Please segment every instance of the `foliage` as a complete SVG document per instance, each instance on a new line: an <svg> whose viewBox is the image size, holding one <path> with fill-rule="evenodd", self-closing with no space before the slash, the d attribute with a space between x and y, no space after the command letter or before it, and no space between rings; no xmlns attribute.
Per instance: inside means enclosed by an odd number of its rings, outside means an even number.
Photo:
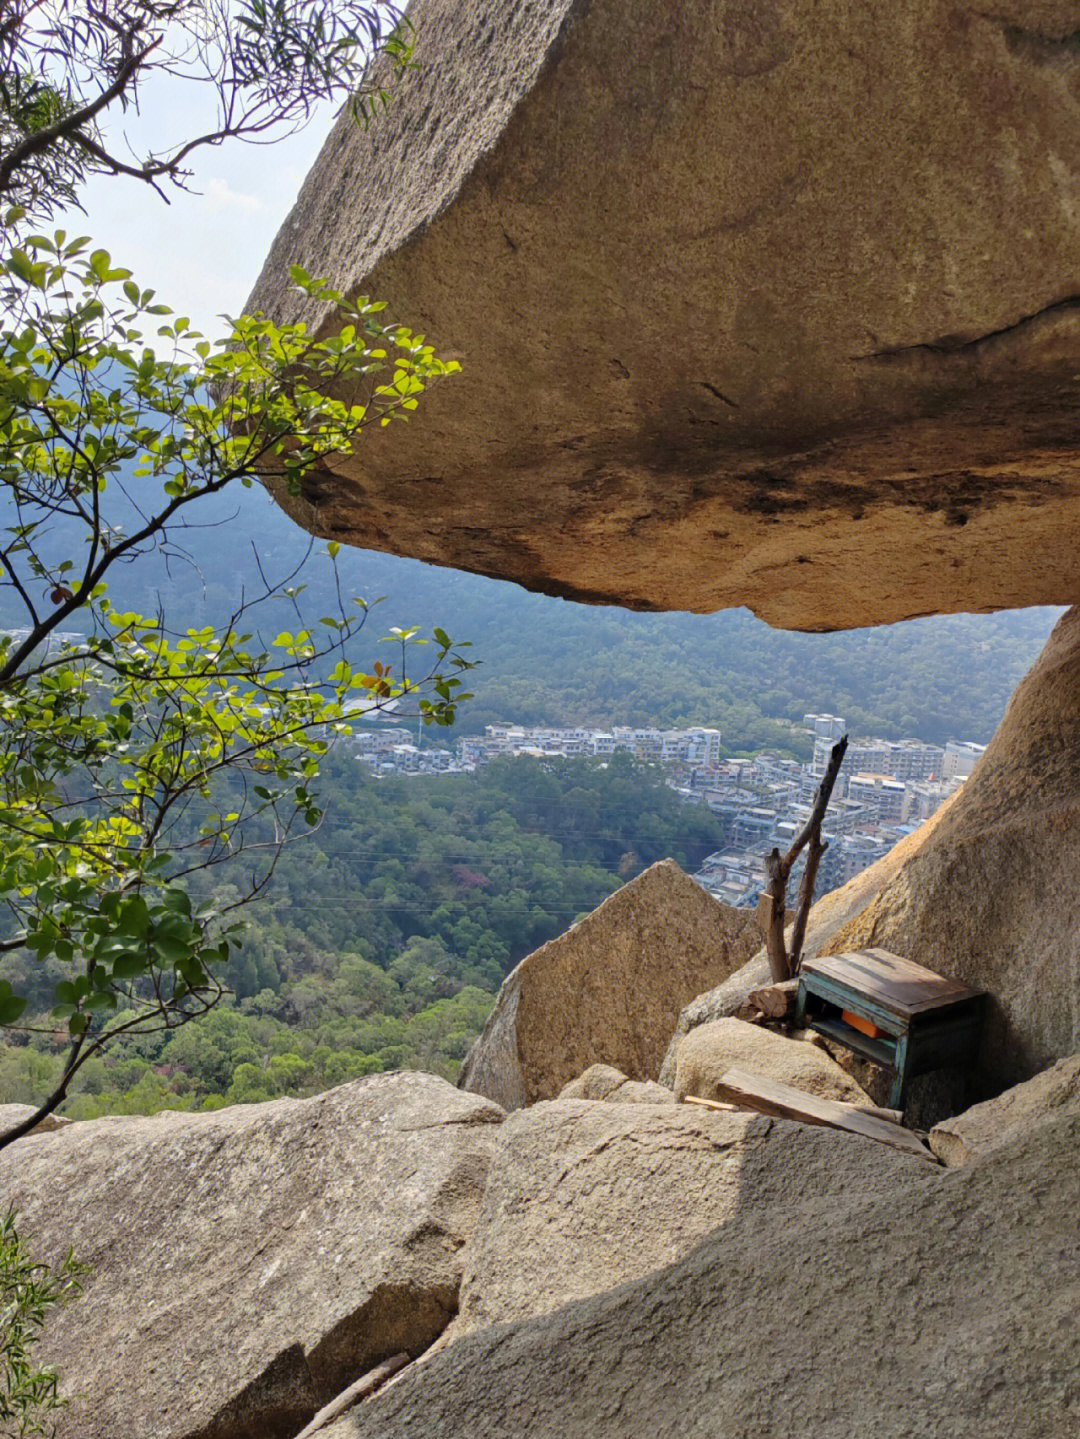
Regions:
<svg viewBox="0 0 1080 1439"><path fill-rule="evenodd" d="M228 959L229 939L220 920L264 883L267 868L231 906L193 909L184 880L236 856L254 830L271 859L300 822L312 828L322 816L310 788L329 735L341 731L351 697L378 708L429 686L433 698L416 696L420 713L429 723L452 723L462 683L452 671L468 666L438 629L430 662L416 679L406 664L421 642L413 630L396 631L402 662L357 673L341 653L368 615L362 599L323 617L318 630L283 631L267 646L252 628L260 602L280 587L269 580L222 627L170 632L163 615L115 609L108 592L109 573L153 547L180 544L190 507L232 485L278 475L293 489L328 454L347 454L368 424L386 425L413 410L428 383L455 370L405 327L383 324L379 303L352 301L296 268L292 276L303 292L334 304L345 322L338 334L315 340L301 323L277 325L261 316L244 316L213 346L191 331L101 251L60 233L31 236L0 265L8 315L0 333L0 475L16 511L0 542L0 584L22 602L24 631L0 637L0 893L17 927L10 941L71 969L55 984L49 1025L65 1024L71 1041L65 1078L119 1033L174 1026L214 1005L222 991L213 969ZM19 1022L27 999L0 981L0 1025ZM128 532L112 519L111 498L125 490L138 516ZM49 640L78 614L86 637L51 648ZM219 776L240 775L227 808L216 806ZM312 663L334 659L322 688L306 678ZM362 397L348 405L331 395L345 381ZM147 345L141 326L156 319L160 352ZM70 549L58 548L53 521L64 518Z"/></svg>
<svg viewBox="0 0 1080 1439"><path fill-rule="evenodd" d="M357 119L366 123L390 101L393 74L412 67L413 35L402 6L391 0L243 0L209 4L204 0L64 0L46 7L40 0L8 0L0 17L0 196L45 217L78 200L79 187L93 174L132 176L158 188L167 183L182 185L190 178L189 160L197 150L236 138L266 142L303 126L321 102L346 102ZM140 96L151 82L184 85L184 132L155 149L140 136ZM373 59L381 53L387 60L373 71Z"/></svg>
<svg viewBox="0 0 1080 1439"><path fill-rule="evenodd" d="M592 760L549 761L505 757L475 774L375 780L354 756L346 739L326 759L322 781L330 799L324 824L304 843L284 851L271 883L247 910L247 933L220 973L232 992L210 1015L178 1032L119 1038L111 1053L92 1059L77 1078L64 1110L72 1117L207 1105L313 1092L364 1074L400 1067L429 1070L453 1080L505 974L526 954L562 932L650 862L671 854L689 871L725 839L725 824L703 806L688 803L668 787L659 771L620 753L605 767ZM31 1043L0 1050L0 1100L17 1100L42 1087L42 1067L60 1063L45 1035L34 1035ZM28 956L11 955L4 970L43 1008L50 1000L47 977ZM223 870L191 877L199 902L229 903L229 882Z"/></svg>
<svg viewBox="0 0 1080 1439"><path fill-rule="evenodd" d="M39 1363L32 1352L52 1308L77 1296L80 1291L79 1277L86 1272L70 1252L55 1269L30 1256L16 1229L16 1214L9 1208L0 1219L0 1434L7 1439L28 1439L28 1435L49 1436L54 1433L54 1421L50 1418L67 1403L57 1393L57 1374L52 1367Z"/></svg>

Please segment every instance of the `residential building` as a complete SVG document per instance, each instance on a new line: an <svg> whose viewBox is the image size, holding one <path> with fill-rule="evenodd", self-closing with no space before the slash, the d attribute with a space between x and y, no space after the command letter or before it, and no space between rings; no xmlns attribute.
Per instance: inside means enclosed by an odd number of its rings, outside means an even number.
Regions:
<svg viewBox="0 0 1080 1439"><path fill-rule="evenodd" d="M986 746L970 742L949 741L945 747L941 773L941 779L947 781L970 776L977 762L985 751Z"/></svg>

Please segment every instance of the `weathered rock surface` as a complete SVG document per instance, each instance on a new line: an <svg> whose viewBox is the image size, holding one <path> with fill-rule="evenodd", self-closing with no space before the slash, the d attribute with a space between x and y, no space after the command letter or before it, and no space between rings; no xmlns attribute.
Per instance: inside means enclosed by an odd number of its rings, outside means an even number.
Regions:
<svg viewBox="0 0 1080 1439"><path fill-rule="evenodd" d="M830 1197L839 1202L873 1192L885 1194L907 1178L913 1164L936 1176L925 1162L850 1135L745 1113L719 1113L688 1105L648 1106L561 1100L539 1104L510 1116L499 1133L475 1237L467 1250L459 1313L445 1336L446 1341L477 1328L548 1312L570 1301L607 1290L661 1268L688 1253L703 1235L732 1222L743 1209L765 1207L777 1214L797 1212L802 1202Z"/></svg>
<svg viewBox="0 0 1080 1439"><path fill-rule="evenodd" d="M0 1104L0 1134L4 1133L32 1116L36 1111L36 1107L28 1104L12 1103L8 1104ZM32 1132L38 1134L49 1132L63 1127L72 1122L64 1117L56 1114L49 1114L39 1121Z"/></svg>
<svg viewBox="0 0 1080 1439"><path fill-rule="evenodd" d="M568 595L646 607L703 611L745 603L773 624L808 629L862 625L933 612L1073 600L1080 584L1080 484L1075 419L1080 399L1080 99L1073 73L1080 4L909 0L871 7L816 0L693 0L678 9L619 0L426 1L417 5L419 63L390 113L365 132L344 117L326 144L273 248L252 299L279 317L303 315L325 332L333 316L289 294L289 263L390 302L391 313L464 362L464 373L430 395L413 424L369 435L355 457L334 464L293 513L315 532Z"/></svg>
<svg viewBox="0 0 1080 1439"><path fill-rule="evenodd" d="M51 1320L45 1344L74 1400L60 1422L63 1439L291 1439L322 1405L374 1364L401 1349L419 1353L439 1335L456 1309L464 1245L472 1232L502 1111L429 1075L397 1074L363 1079L306 1101L283 1100L203 1114L163 1113L151 1118L106 1118L19 1140L0 1154L0 1193L20 1211L20 1230L45 1257L63 1254L69 1244L90 1269L83 1296Z"/></svg>
<svg viewBox="0 0 1080 1439"><path fill-rule="evenodd" d="M676 1100L689 1095L710 1099L724 1099L718 1084L725 1071L734 1066L754 1074L824 1098L859 1104L870 1104L869 1096L826 1052L812 1044L791 1039L767 1029L732 1018L724 1018L696 1028L679 1041L674 1087Z"/></svg>
<svg viewBox="0 0 1080 1439"><path fill-rule="evenodd" d="M1080 1048L1080 797L1080 609L1072 609L1059 621L1038 661L1013 696L1004 719L977 768L935 826L921 829L902 866L854 918L835 931L819 952L832 953L878 946L906 955L933 970L987 991L990 998L981 1065L984 1086L993 1090L1029 1077Z"/></svg>
<svg viewBox="0 0 1080 1439"><path fill-rule="evenodd" d="M761 941L754 915L720 904L683 873L673 860L658 863L621 889L573 928L524 959L504 981L491 1017L464 1063L459 1084L510 1109L557 1096L563 1087L595 1062L612 1065L634 1080L655 1079L680 1011L691 997L741 966Z"/></svg>
<svg viewBox="0 0 1080 1439"><path fill-rule="evenodd" d="M560 1091L558 1099L578 1099L624 1103L651 1103L670 1104L674 1102L670 1089L653 1081L633 1081L611 1066L598 1064L592 1066Z"/></svg>
<svg viewBox="0 0 1080 1439"><path fill-rule="evenodd" d="M1037 1125L1059 1117L1066 1110L1080 1110L1080 1054L1060 1061L1034 1078L935 1126L929 1136L930 1146L941 1161L951 1167L967 1164L987 1151L1018 1137Z"/></svg>
<svg viewBox="0 0 1080 1439"><path fill-rule="evenodd" d="M886 1190L786 1204L779 1188L774 1203L748 1205L672 1268L605 1295L574 1303L556 1313L467 1335L327 1431L326 1439L515 1439L526 1432L531 1439L784 1439L844 1439L865 1434L894 1439L1070 1439L1080 1426L1075 1321L1080 1269L1075 1220L1080 1203L1080 1116L1071 1115L1000 1148L961 1170L911 1174Z"/></svg>
<svg viewBox="0 0 1080 1439"><path fill-rule="evenodd" d="M733 1017L748 1005L750 993L770 981L770 972L763 948L756 955L720 985L695 997L680 1013L659 1072L659 1082L669 1088L674 1088L679 1045L684 1036L702 1025L721 1019Z"/></svg>

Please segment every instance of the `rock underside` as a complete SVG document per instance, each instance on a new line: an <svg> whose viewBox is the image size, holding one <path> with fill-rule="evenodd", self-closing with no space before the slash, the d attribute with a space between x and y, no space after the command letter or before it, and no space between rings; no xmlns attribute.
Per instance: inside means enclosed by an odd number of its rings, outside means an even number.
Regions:
<svg viewBox="0 0 1080 1439"><path fill-rule="evenodd" d="M1080 241L1080 86L1076 47L1080 2L905 0L874 6L815 0L691 0L675 8L616 0L425 1L416 5L418 62L389 113L365 131L343 118L327 142L272 250L251 301L280 318L302 316L325 333L334 316L290 291L290 262L380 300L465 368L429 393L411 424L367 434L354 457L333 463L291 509L316 534L506 578L553 593L638 607L700 610L746 604L772 623L796 629L845 628L929 613L1073 600L1080 589Z"/></svg>

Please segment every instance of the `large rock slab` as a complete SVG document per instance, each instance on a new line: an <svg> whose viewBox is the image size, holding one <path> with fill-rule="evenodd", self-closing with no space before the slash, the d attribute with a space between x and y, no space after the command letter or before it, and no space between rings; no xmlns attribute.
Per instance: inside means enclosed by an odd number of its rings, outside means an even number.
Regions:
<svg viewBox="0 0 1080 1439"><path fill-rule="evenodd" d="M61 1369L63 1389L75 1398L60 1420L60 1439L291 1439L321 1406L372 1365L402 1349L418 1354L440 1334L456 1310L464 1246L472 1232L502 1111L429 1075L395 1074L357 1081L306 1101L284 1100L202 1114L163 1113L151 1118L107 1118L21 1139L0 1154L0 1194L20 1211L19 1228L43 1257L61 1256L69 1244L90 1268L83 1297L52 1317L41 1350Z"/></svg>
<svg viewBox="0 0 1080 1439"><path fill-rule="evenodd" d="M511 1115L499 1133L475 1237L467 1250L459 1313L444 1337L444 1343L480 1327L549 1312L575 1299L607 1290L662 1268L688 1253L704 1235L733 1222L745 1208L761 1207L795 1213L804 1201L831 1198L838 1203L874 1192L886 1195L907 1179L914 1164L932 1178L937 1173L923 1161L854 1136L748 1113L719 1113L688 1105L650 1106L556 1100Z"/></svg>
<svg viewBox="0 0 1080 1439"><path fill-rule="evenodd" d="M1042 1128L962 1169L907 1176L888 1188L858 1195L748 1205L680 1262L612 1293L574 1303L556 1313L467 1335L329 1430L325 1439L507 1439L527 1432L530 1439L806 1439L845 1439L861 1434L897 1439L1071 1439L1080 1425L1075 1322L1080 1269L1075 1220L1080 1202L1080 1116L1073 1115Z"/></svg>
<svg viewBox="0 0 1080 1439"><path fill-rule="evenodd" d="M1034 1078L935 1126L929 1133L930 1146L941 1161L951 1167L959 1166L1051 1119L1058 1118L1065 1110L1080 1110L1080 1054L1060 1061Z"/></svg>
<svg viewBox="0 0 1080 1439"><path fill-rule="evenodd" d="M1080 787L1080 609L1072 609L1059 621L1038 661L1016 691L1000 727L977 767L936 825L918 832L921 837L896 873L856 915L832 934L820 952L833 953L880 946L989 993L989 1006L981 1064L983 1085L992 1091L1027 1078L1080 1048Z"/></svg>
<svg viewBox="0 0 1080 1439"><path fill-rule="evenodd" d="M612 1065L633 1080L655 1079L680 1010L693 995L739 968L761 942L754 914L719 904L671 860L651 866L571 929L524 959L503 983L492 1014L462 1067L459 1086L493 1099L507 1110L557 1096L563 1087L596 1062Z"/></svg>
<svg viewBox="0 0 1080 1439"><path fill-rule="evenodd" d="M727 1069L735 1067L823 1098L858 1104L870 1104L869 1096L826 1052L810 1043L798 1041L735 1018L724 1018L695 1028L679 1042L674 1085L675 1098L680 1100L689 1095L714 1100L727 1098L719 1084Z"/></svg>
<svg viewBox="0 0 1080 1439"><path fill-rule="evenodd" d="M316 534L506 578L550 592L641 607L708 611L744 603L774 624L803 630L863 625L921 614L1073 600L1080 582L1080 475L1075 419L1080 396L1080 95L1072 81L1080 4L914 0L863 6L835 0L689 0L677 8L618 0L417 1L418 63L389 113L367 131L343 118L324 147L258 281L251 303L328 331L335 316L290 294L287 266L295 261L353 291L377 296L465 367L430 395L411 424L368 435L354 457L332 463L290 510Z"/></svg>

